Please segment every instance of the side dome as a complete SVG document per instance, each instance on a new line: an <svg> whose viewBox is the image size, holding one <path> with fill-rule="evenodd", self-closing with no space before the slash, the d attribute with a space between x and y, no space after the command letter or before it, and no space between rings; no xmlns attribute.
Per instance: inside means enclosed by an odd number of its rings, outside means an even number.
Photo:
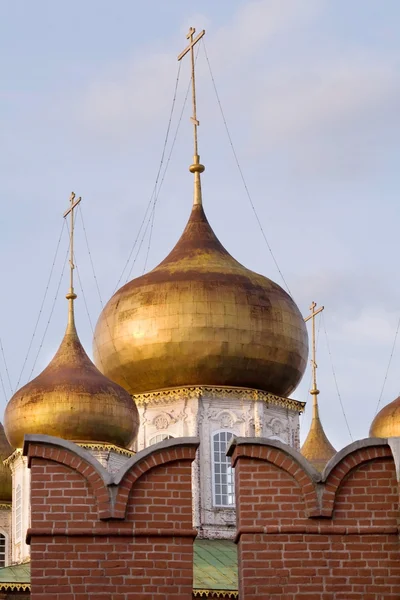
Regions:
<svg viewBox="0 0 400 600"><path fill-rule="evenodd" d="M0 503L10 503L12 500L12 483L11 472L9 468L3 464L3 461L9 457L12 454L13 450L8 441L6 437L4 429L2 424L0 422Z"/></svg>
<svg viewBox="0 0 400 600"><path fill-rule="evenodd" d="M4 427L8 439L13 448L22 447L25 434L45 434L63 438L71 441L111 443L123 447L128 447L137 436L139 421L137 407L128 393L122 388L102 375L89 358L81 344L76 331L72 312L70 312L69 324L62 342L54 358L42 373L14 394L7 405L4 420Z"/></svg>
<svg viewBox="0 0 400 600"><path fill-rule="evenodd" d="M282 396L288 396L296 387L303 376L308 355L308 339L304 320L292 298L278 285L267 278L248 270L233 258L220 243L209 224L200 201L195 201L188 223L179 241L164 261L149 273L133 280L118 290L106 305L97 323L93 351L96 365L106 376L123 386L132 394L173 387L199 385L241 387L259 389Z"/></svg>
<svg viewBox="0 0 400 600"><path fill-rule="evenodd" d="M322 472L329 461L337 452L330 442L325 432L320 419L317 397L319 392L317 389L313 389L311 393L313 397L313 408L312 419L310 429L306 439L300 451L303 456L319 471Z"/></svg>
<svg viewBox="0 0 400 600"><path fill-rule="evenodd" d="M400 396L381 409L379 413L375 417L371 425L369 433L369 437L385 438L396 437L400 437Z"/></svg>

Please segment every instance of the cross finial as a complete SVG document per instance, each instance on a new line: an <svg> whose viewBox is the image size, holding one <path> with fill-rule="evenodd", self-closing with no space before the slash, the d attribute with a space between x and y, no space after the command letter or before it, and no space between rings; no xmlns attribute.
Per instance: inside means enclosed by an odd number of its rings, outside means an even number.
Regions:
<svg viewBox="0 0 400 600"><path fill-rule="evenodd" d="M310 391L314 398L314 404L316 405L317 400L316 397L319 393L317 386L317 382L316 373L317 369L316 356L316 346L315 323L315 316L324 310L324 305L317 309L317 304L313 301L310 307L311 314L304 319L306 323L310 318L312 321L312 356L311 360L312 372L312 377L313 383L312 388Z"/></svg>
<svg viewBox="0 0 400 600"><path fill-rule="evenodd" d="M69 302L69 317L68 321L69 325L73 325L74 319L74 311L73 302L77 297L74 291L74 285L73 273L75 268L74 259L74 232L75 220L74 211L75 209L81 201L81 197L76 198L75 194L73 191L70 196L70 206L65 212L63 216L65 218L70 214L70 245L69 243L70 257L69 261L70 267L70 286L68 294L66 296Z"/></svg>
<svg viewBox="0 0 400 600"><path fill-rule="evenodd" d="M192 100L192 105L193 113L191 119L194 130L194 156L193 163L189 168L190 172L194 173L195 178L194 185L194 204L202 204L201 191L200 175L205 169L204 165L200 164L200 158L198 152L198 140L197 129L200 123L197 119L196 92L195 79L195 71L194 48L195 44L205 35L205 30L203 30L193 39L196 29L191 26L186 37L189 41L188 46L178 55L178 62L190 51L191 63Z"/></svg>

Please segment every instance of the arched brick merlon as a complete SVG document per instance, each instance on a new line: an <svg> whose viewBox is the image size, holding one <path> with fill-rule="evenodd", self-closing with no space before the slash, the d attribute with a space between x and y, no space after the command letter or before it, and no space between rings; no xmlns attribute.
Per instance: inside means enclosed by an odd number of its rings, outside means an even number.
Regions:
<svg viewBox="0 0 400 600"><path fill-rule="evenodd" d="M126 504L130 490L134 484L143 474L160 465L184 459L193 461L200 441L196 438L176 438L160 442L138 453L126 461L115 474L111 474L86 450L74 443L63 439L45 435L26 435L24 440L23 455L28 457L28 464L30 468L32 459L41 458L65 465L81 474L91 486L97 502L100 519L123 519L125 515Z"/></svg>
<svg viewBox="0 0 400 600"><path fill-rule="evenodd" d="M243 457L257 459L271 463L285 471L295 479L302 491L304 499L306 512L309 517L320 513L320 500L317 490L317 485L321 478L321 474L298 452L290 446L280 441L266 438L241 438L233 438L228 448L227 453L232 459L232 466L235 466L238 460Z"/></svg>
<svg viewBox="0 0 400 600"><path fill-rule="evenodd" d="M192 520L192 464L199 442L196 438L181 438L161 442L125 461L120 471L114 474L109 474L90 453L73 443L53 437L30 435L26 437L23 451L31 467L31 528L27 533L27 542L31 547L31 600L63 600L67 598L131 598L175 600L191 600L193 588L193 541L196 535ZM129 506L125 512L125 501Z"/></svg>
<svg viewBox="0 0 400 600"><path fill-rule="evenodd" d="M266 438L233 438L228 449L227 454L232 457L232 463L234 467L240 457L252 458L266 461L276 465L291 474L301 487L305 501L308 517L331 517L333 510L336 493L347 474L356 467L372 460L393 456L391 448L391 440L376 438L368 438L351 443L333 456L326 466L322 474L317 471L309 461L289 445L279 441Z"/></svg>

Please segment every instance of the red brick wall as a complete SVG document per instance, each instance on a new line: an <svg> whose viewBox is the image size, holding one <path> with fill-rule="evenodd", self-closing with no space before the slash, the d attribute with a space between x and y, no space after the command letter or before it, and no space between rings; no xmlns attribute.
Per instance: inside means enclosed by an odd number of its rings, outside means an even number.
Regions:
<svg viewBox="0 0 400 600"><path fill-rule="evenodd" d="M193 541L195 534L192 524L191 466L198 443L192 440L173 440L156 445L129 462L129 468L112 478L87 452L63 440L51 443L43 436L30 436L25 447L31 470L31 528L28 534L31 546L31 600L132 600L191 599L193 584Z"/></svg>
<svg viewBox="0 0 400 600"><path fill-rule="evenodd" d="M345 453L339 455L323 478L298 454L282 444L267 440L257 441L240 438L231 449L236 479L240 596L241 600L383 600L400 598L400 551L397 522L399 514L399 495L394 463L389 446L382 442L372 440L350 446Z"/></svg>

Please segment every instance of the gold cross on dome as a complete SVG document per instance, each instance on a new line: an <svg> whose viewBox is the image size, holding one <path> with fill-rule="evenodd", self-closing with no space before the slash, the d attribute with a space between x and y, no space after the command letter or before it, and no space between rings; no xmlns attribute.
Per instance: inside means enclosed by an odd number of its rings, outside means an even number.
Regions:
<svg viewBox="0 0 400 600"><path fill-rule="evenodd" d="M316 344L315 323L315 319L316 315L320 313L324 310L324 305L317 309L316 310L317 304L313 301L310 307L311 314L304 319L305 322L312 320L312 356L311 360L312 370L313 386L310 394L317 395L319 392L317 387L316 374L317 367L316 358Z"/></svg>
<svg viewBox="0 0 400 600"><path fill-rule="evenodd" d="M66 299L73 300L77 297L74 292L73 281L73 272L75 267L74 262L74 232L75 220L74 211L75 209L81 201L81 197L78 197L75 201L75 194L73 191L70 196L70 206L65 212L63 216L65 218L70 214L70 258L69 262L70 266L70 289Z"/></svg>
<svg viewBox="0 0 400 600"><path fill-rule="evenodd" d="M193 37L196 30L191 26L186 37L189 41L189 45L178 55L178 62L189 52L191 57L191 70L192 92L192 102L193 114L191 118L194 128L194 152L195 156L198 155L197 128L199 125L199 121L197 120L196 99L195 72L194 47L205 34L205 30L202 30L194 39Z"/></svg>

